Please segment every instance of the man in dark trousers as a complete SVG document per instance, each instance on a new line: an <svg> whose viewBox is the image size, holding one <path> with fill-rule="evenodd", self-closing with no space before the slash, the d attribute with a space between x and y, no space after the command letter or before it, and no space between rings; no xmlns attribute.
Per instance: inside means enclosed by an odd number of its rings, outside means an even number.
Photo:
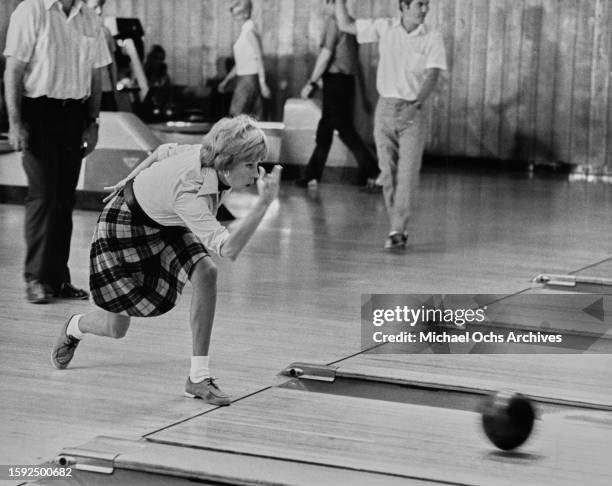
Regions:
<svg viewBox="0 0 612 486"><path fill-rule="evenodd" d="M111 62L100 21L97 15L80 0L23 0L11 15L4 53L6 58L5 83L7 109L9 117L9 139L15 150L23 150L23 164L28 182L25 223L26 255L24 276L26 281L26 297L30 303L44 303L53 298L86 299L89 293L72 285L68 264L72 226L72 214L82 158L95 149L98 136L98 119L101 91L101 70Z"/></svg>
<svg viewBox="0 0 612 486"><path fill-rule="evenodd" d="M317 128L316 145L302 178L295 182L298 186L306 187L311 180L320 180L332 143L334 130L338 131L340 138L350 150L358 163L360 171L360 183L365 185L366 190L376 192L375 180L379 172L376 161L354 128L353 118L355 91L355 80L359 69L356 36L339 30L336 20L333 0L326 0L327 17L321 44L321 48L310 79L302 91L302 98L310 97L319 80L323 79L323 101L322 116Z"/></svg>

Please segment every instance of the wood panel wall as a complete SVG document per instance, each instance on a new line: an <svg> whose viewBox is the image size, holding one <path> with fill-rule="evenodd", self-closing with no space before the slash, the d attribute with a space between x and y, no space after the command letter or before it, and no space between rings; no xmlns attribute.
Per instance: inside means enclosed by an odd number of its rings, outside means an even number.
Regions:
<svg viewBox="0 0 612 486"><path fill-rule="evenodd" d="M429 152L441 155L566 162L612 172L612 88L610 83L612 51L612 3L608 0L432 0L428 22L442 31L445 39L450 69L431 106ZM140 17L146 32L146 45L159 43L167 50L170 73L174 82L201 89L206 80L224 74L223 59L231 54L231 45L239 30L229 17L229 0L107 0L106 15ZM313 65L317 52L321 24L321 0L254 0L254 19L262 33L267 69L274 96L269 108L271 119L281 119L284 100L297 96ZM394 15L397 11L397 0L351 0L348 7L359 16ZM376 46L364 45L360 52L368 98L376 101L375 76L378 55ZM372 120L358 104L356 118L359 131L371 138ZM10 11L18 0L1 0L0 5L0 33L4 32Z"/></svg>

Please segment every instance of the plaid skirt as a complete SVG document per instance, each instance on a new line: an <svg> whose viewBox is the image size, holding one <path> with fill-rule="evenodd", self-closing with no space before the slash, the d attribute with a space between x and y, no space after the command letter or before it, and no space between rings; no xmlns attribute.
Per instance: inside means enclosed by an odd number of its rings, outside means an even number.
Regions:
<svg viewBox="0 0 612 486"><path fill-rule="evenodd" d="M160 315L172 309L176 304L196 262L208 255L207 250L194 233L184 227L171 227L160 229L135 223L122 193L118 193L104 208L98 220L91 245L90 258L90 288L93 301L97 306L108 311L136 317L144 317Z"/></svg>

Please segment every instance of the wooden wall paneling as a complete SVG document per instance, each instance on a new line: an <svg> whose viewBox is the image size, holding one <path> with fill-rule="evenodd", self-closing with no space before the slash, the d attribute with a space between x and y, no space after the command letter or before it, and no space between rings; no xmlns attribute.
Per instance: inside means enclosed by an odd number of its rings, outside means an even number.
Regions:
<svg viewBox="0 0 612 486"><path fill-rule="evenodd" d="M537 70L537 83L535 97L536 104L535 127L534 135L537 142L535 157L535 161L559 161L559 154L553 140L553 134L555 94L555 87L557 80L555 68L558 62L559 51L558 46L558 35L557 26L559 15L558 0L542 0L543 17L541 22L539 52Z"/></svg>
<svg viewBox="0 0 612 486"><path fill-rule="evenodd" d="M559 53L555 71L556 75L555 91L554 96L555 101L554 118L554 142L559 154L560 160L564 162L571 162L572 129L571 131L573 85L574 81L574 62L577 25L576 10L576 4L574 0L561 0L558 4L559 12L558 30L559 34Z"/></svg>
<svg viewBox="0 0 612 486"><path fill-rule="evenodd" d="M185 22L188 28L188 32L186 46L186 67L185 65L186 84L190 87L194 87L199 91L203 81L203 67L205 55L203 41L202 37L205 30L210 27L209 24L204 22L205 19L203 11L203 0L186 0L186 5L187 15Z"/></svg>
<svg viewBox="0 0 612 486"><path fill-rule="evenodd" d="M189 62L195 65L196 59L189 59L190 27L191 27L190 16L195 17L195 12L189 12L189 0L180 0L171 2L173 9L173 16L168 18L172 24L172 40L174 53L173 60L174 84L183 85L189 84L189 70L188 66Z"/></svg>
<svg viewBox="0 0 612 486"><path fill-rule="evenodd" d="M591 95L591 84L593 43L594 15L595 1L583 1L577 3L577 23L576 52L574 66L574 82L572 120L571 129L573 134L571 149L572 156L570 163L584 165L588 164L590 119Z"/></svg>
<svg viewBox="0 0 612 486"><path fill-rule="evenodd" d="M271 119L282 120L282 106L278 101L281 97L281 89L279 85L278 66L279 37L278 32L279 18L280 0L264 0L261 9L262 13L261 28L262 40L266 71L266 78L269 86L272 92L272 99L267 103L268 115Z"/></svg>
<svg viewBox="0 0 612 486"><path fill-rule="evenodd" d="M436 145L439 143L437 125L439 123L437 115L438 107L437 90L432 93L432 94L428 103L426 112L427 120L427 134L426 151L431 153ZM426 19L426 23L436 30L440 30L440 21L439 2L430 3L429 13ZM439 90L440 83L438 87Z"/></svg>
<svg viewBox="0 0 612 486"><path fill-rule="evenodd" d="M200 32L202 47L202 76L204 81L214 78L224 74L223 70L219 71L217 64L217 54L216 41L218 34L218 24L216 20L216 0L201 0L201 10L202 22L200 28Z"/></svg>
<svg viewBox="0 0 612 486"><path fill-rule="evenodd" d="M295 0L278 0L278 17L279 21L278 26L278 49L277 54L278 58L277 67L277 78L278 92L276 100L277 104L277 112L282 116L284 101L291 96L292 91L291 80L291 76L293 64L293 36L295 13Z"/></svg>
<svg viewBox="0 0 612 486"><path fill-rule="evenodd" d="M166 16L168 10L163 8L163 3L168 3L167 0L142 0L145 5L145 12L146 18L141 20L145 29L145 41L144 39L146 53L148 53L154 44L158 44L162 46L166 52L166 61L169 76L172 76L172 67L173 61L170 57L171 53L170 47L164 39L164 24L170 20ZM171 81L174 82L173 78Z"/></svg>
<svg viewBox="0 0 612 486"><path fill-rule="evenodd" d="M487 60L488 10L488 0L472 0L471 11L471 18L469 32L469 65L467 83L467 95L466 140L465 154L469 156L480 156L483 152L482 145L483 135L484 97L486 82Z"/></svg>
<svg viewBox="0 0 612 486"><path fill-rule="evenodd" d="M454 66L455 62L453 56L455 40L454 32L455 22L455 11L456 7L455 2L442 1L438 1L438 21L437 25L443 36L445 46L448 68L437 90L434 108L438 122L436 127L433 128L434 132L430 151L439 154L450 154L450 149L452 106L451 88L454 78Z"/></svg>
<svg viewBox="0 0 612 486"><path fill-rule="evenodd" d="M501 115L504 109L502 87L502 78L504 66L503 58L504 48L505 16L505 8L503 0L495 0L489 2L487 39L485 48L487 55L486 73L484 91L482 140L481 147L481 155L485 157L497 157L500 152L500 131Z"/></svg>
<svg viewBox="0 0 612 486"><path fill-rule="evenodd" d="M310 12L313 2L304 0L295 2L294 17L293 42L292 52L293 58L293 64L291 74L290 88L289 93L290 97L299 97L300 90L307 80L310 73L309 36L309 32Z"/></svg>
<svg viewBox="0 0 612 486"><path fill-rule="evenodd" d="M595 6L593 56L592 65L589 124L590 124L588 145L589 151L587 155L589 164L600 169L606 165L607 156L606 152L607 146L606 136L608 128L608 115L610 108L609 88L612 71L610 40L611 36L612 10L609 0L597 0Z"/></svg>
<svg viewBox="0 0 612 486"><path fill-rule="evenodd" d="M218 34L216 40L217 65L221 72L221 76L225 76L227 72L225 68L225 60L228 58L233 58L233 45L239 33L237 24L232 18L229 8L229 2L221 0L216 0L216 13L215 18L217 26L216 29Z"/></svg>
<svg viewBox="0 0 612 486"><path fill-rule="evenodd" d="M500 150L498 155L502 158L509 159L514 156L515 148L515 138L517 133L518 111L522 87L520 83L520 52L523 3L515 0L505 0L506 14L506 23L504 33L504 62L502 82L502 104L500 112Z"/></svg>
<svg viewBox="0 0 612 486"><path fill-rule="evenodd" d="M307 21L307 30L308 46L307 50L312 59L309 59L309 63L314 61L319 52L319 48L325 20L323 5L325 3L321 0L309 0L309 15ZM313 65L309 64L308 68L310 71Z"/></svg>
<svg viewBox="0 0 612 486"><path fill-rule="evenodd" d="M453 75L451 88L450 148L450 155L466 155L466 122L468 115L468 96L469 74L470 44L471 18L471 0L456 0L454 39L454 46L452 55L455 60L453 64Z"/></svg>
<svg viewBox="0 0 612 486"><path fill-rule="evenodd" d="M540 0L523 0L522 4L520 53L519 74L519 99L513 158L522 161L533 161L535 151L538 144L535 133L536 104L537 79L541 28L543 21L543 7Z"/></svg>
<svg viewBox="0 0 612 486"><path fill-rule="evenodd" d="M363 79L362 84L356 79L355 118L354 116L356 129L368 145L375 151L373 132L373 112L377 99L377 95L375 83L375 70L373 76L370 68L373 51L377 46L374 44L358 44L359 66ZM353 15L357 18L373 18L373 2L353 2ZM370 104L372 111L368 113L364 108L364 99Z"/></svg>
<svg viewBox="0 0 612 486"><path fill-rule="evenodd" d="M606 137L607 145L606 170L608 174L612 174L612 108L609 103L612 103L612 70L610 70L608 76L608 103L607 126L607 135ZM612 34L609 33L608 43L607 46L608 52L612 57ZM610 25L612 22L612 9L607 1L608 9L609 7L607 24Z"/></svg>
<svg viewBox="0 0 612 486"><path fill-rule="evenodd" d="M161 9L159 14L161 19L160 30L159 37L152 39L153 43L160 43L166 52L166 63L168 68L168 72L173 84L177 84L177 60L176 62L177 51L175 43L175 2L166 0L160 0Z"/></svg>

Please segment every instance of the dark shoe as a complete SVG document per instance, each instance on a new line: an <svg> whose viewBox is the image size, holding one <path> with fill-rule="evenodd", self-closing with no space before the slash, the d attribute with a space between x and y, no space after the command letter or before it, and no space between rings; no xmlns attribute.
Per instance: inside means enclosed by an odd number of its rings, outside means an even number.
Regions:
<svg viewBox="0 0 612 486"><path fill-rule="evenodd" d="M389 250L396 251L401 251L405 250L407 243L407 235L400 233L392 233L386 239L384 247Z"/></svg>
<svg viewBox="0 0 612 486"><path fill-rule="evenodd" d="M36 280L33 280L26 283L26 297L27 301L31 303L38 304L46 303L50 301L51 297L46 288L45 285Z"/></svg>
<svg viewBox="0 0 612 486"><path fill-rule="evenodd" d="M67 328L69 323L73 316L71 316L66 322L63 327L60 335L56 342L52 351L52 362L55 368L60 369L66 368L72 359L80 340L72 336L67 335Z"/></svg>
<svg viewBox="0 0 612 486"><path fill-rule="evenodd" d="M89 296L88 292L82 289L78 289L68 282L63 282L59 287L54 290L53 296L60 299L81 300L86 300Z"/></svg>
<svg viewBox="0 0 612 486"><path fill-rule="evenodd" d="M231 402L230 397L219 389L215 383L213 378L207 378L198 383L193 383L188 376L188 378L185 386L185 391L184 395L189 398L200 398L210 404L221 406L229 405Z"/></svg>

